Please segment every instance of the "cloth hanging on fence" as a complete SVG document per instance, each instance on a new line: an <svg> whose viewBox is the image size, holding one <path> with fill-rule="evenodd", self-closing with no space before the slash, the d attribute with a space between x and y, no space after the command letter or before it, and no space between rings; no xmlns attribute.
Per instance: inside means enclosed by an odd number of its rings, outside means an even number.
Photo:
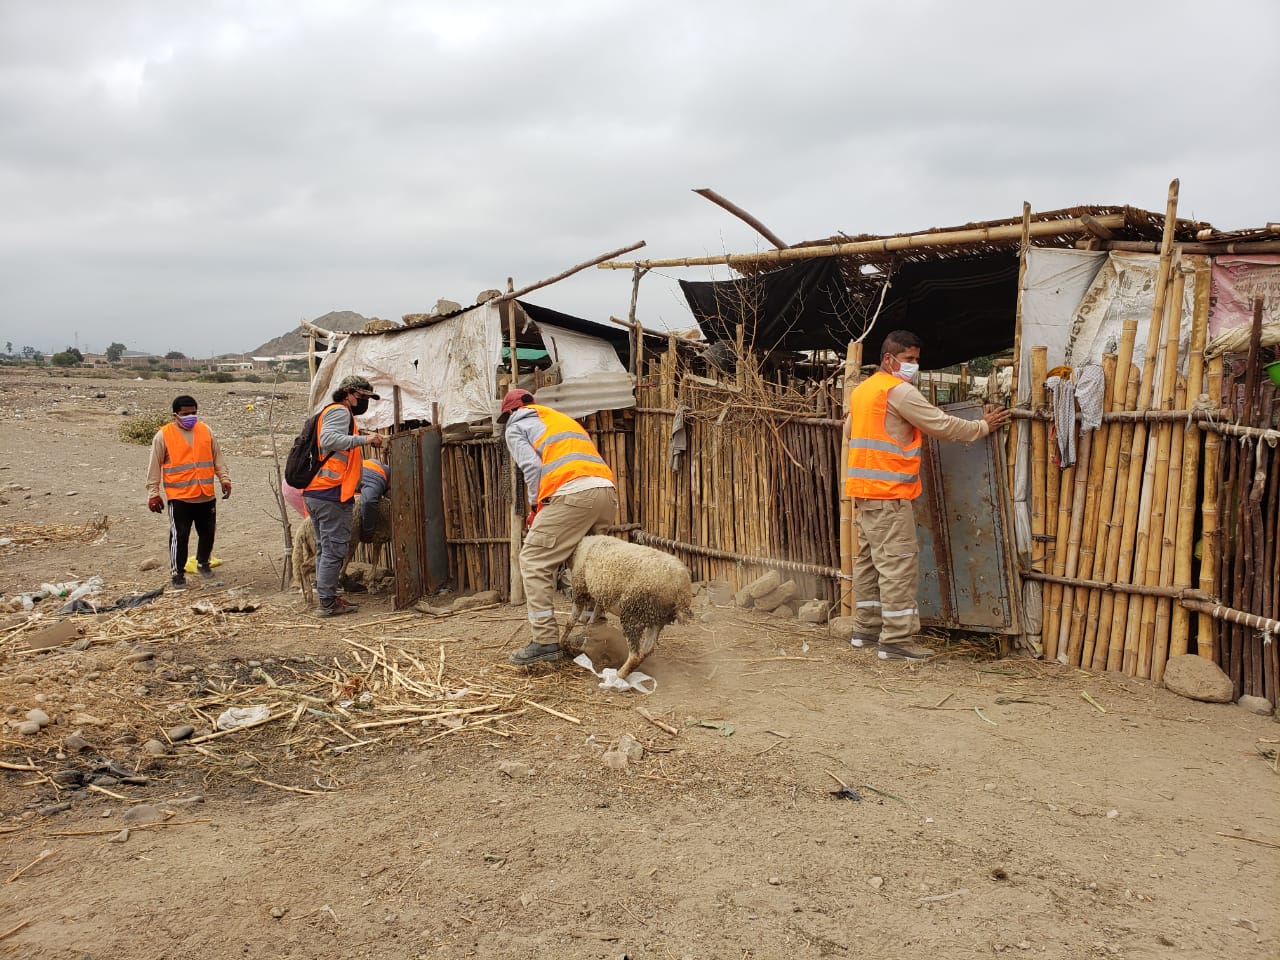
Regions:
<svg viewBox="0 0 1280 960"><path fill-rule="evenodd" d="M670 447L669 468L673 471L678 470L680 463L680 459L687 450L687 431L685 425L685 412L687 407L683 404L678 404L673 419L670 438Z"/></svg>
<svg viewBox="0 0 1280 960"><path fill-rule="evenodd" d="M1101 425L1105 390L1105 377L1102 367L1097 364L1087 364L1073 375L1076 401L1080 408L1081 430L1085 432L1096 430Z"/></svg>
<svg viewBox="0 0 1280 960"><path fill-rule="evenodd" d="M1051 376L1046 379L1045 386L1050 391L1053 421L1058 454L1057 459L1059 466L1064 469L1075 464L1075 386L1069 379L1059 376Z"/></svg>

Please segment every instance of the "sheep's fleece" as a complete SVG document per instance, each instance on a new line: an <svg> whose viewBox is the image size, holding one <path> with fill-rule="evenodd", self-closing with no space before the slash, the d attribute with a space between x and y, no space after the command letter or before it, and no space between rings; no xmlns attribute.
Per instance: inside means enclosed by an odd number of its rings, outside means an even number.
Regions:
<svg viewBox="0 0 1280 960"><path fill-rule="evenodd" d="M565 636L582 613L588 613L591 622L608 609L618 613L631 655L617 674L622 678L652 651L661 629L672 622L691 618L692 592L691 578L688 568L674 557L655 549L604 536L588 536L581 541L570 560L569 578L574 608Z"/></svg>

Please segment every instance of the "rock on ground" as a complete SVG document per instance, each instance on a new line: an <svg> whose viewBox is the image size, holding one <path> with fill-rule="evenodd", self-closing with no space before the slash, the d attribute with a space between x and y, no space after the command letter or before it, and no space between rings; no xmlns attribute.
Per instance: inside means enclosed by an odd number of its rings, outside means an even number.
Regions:
<svg viewBox="0 0 1280 960"><path fill-rule="evenodd" d="M1218 703L1230 703L1234 697L1231 679L1213 662L1197 655L1187 654L1170 657L1165 669L1164 682L1167 689L1182 696L1198 701Z"/></svg>
<svg viewBox="0 0 1280 960"><path fill-rule="evenodd" d="M1269 716L1272 712L1272 707L1270 703L1266 698L1246 695L1237 700L1239 705L1250 712L1262 716Z"/></svg>

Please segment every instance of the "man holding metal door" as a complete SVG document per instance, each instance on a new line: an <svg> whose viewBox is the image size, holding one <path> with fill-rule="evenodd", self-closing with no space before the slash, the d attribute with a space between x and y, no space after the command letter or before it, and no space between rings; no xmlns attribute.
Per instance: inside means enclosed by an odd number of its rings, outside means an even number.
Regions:
<svg viewBox="0 0 1280 960"><path fill-rule="evenodd" d="M918 601L919 570L915 520L911 502L923 491L920 476L922 435L945 441L970 442L984 438L1011 420L1008 409L991 410L976 422L948 415L929 402L912 383L918 373L922 342L910 331L893 331L884 337L878 371L855 388L850 397L850 437L844 491L854 502L859 542L853 573L855 620L851 644L857 648L876 641L879 659L923 661L934 655L929 648L913 641L920 628Z"/></svg>

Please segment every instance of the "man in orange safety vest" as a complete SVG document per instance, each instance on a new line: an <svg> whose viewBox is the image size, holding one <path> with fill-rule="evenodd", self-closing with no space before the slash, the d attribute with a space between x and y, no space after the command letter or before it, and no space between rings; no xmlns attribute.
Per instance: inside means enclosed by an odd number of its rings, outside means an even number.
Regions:
<svg viewBox="0 0 1280 960"><path fill-rule="evenodd" d="M918 547L912 501L921 494L920 466L922 435L948 441L973 442L1010 422L1008 409L991 410L975 421L950 416L929 402L912 384L919 370L921 341L910 331L893 331L884 338L878 370L852 391L849 407L849 442L844 491L854 502L859 545L853 572L855 619L851 644L857 648L875 642L880 660L926 660L934 654L928 647L912 642L920 627L918 604Z"/></svg>
<svg viewBox="0 0 1280 960"><path fill-rule="evenodd" d="M618 503L613 473L580 423L548 406L538 405L530 392L514 388L503 397L498 423L505 423L506 444L525 481L530 511L526 520L527 532L519 559L532 638L529 644L511 654L511 662L520 665L559 660L564 656L559 645L559 631L554 610L555 580L558 567L567 560L585 535L602 532L616 518Z"/></svg>
<svg viewBox="0 0 1280 960"><path fill-rule="evenodd" d="M148 506L152 512L162 513L168 505L171 590L185 590L190 534L193 525L197 533L196 567L200 576L208 580L214 577L210 565L216 530L216 506L214 482L216 476L224 500L230 497L232 484L221 450L211 430L198 416L198 407L194 397L180 394L172 403L173 419L156 433L153 439L147 480Z"/></svg>

